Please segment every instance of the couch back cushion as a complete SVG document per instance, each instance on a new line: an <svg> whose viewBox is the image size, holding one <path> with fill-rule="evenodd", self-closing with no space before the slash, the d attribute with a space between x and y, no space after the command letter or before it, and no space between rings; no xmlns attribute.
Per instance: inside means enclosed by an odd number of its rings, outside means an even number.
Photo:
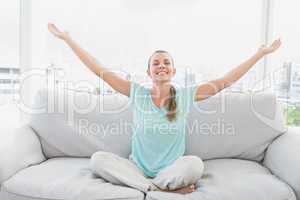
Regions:
<svg viewBox="0 0 300 200"><path fill-rule="evenodd" d="M194 105L194 109L190 113L188 125L187 148L186 153L197 155L204 159L223 158L238 158L259 161L263 159L265 150L272 141L278 136L284 133L287 129L285 121L285 117L282 104L280 104L274 93L264 92L230 93L228 92L222 92L214 96Z"/></svg>
<svg viewBox="0 0 300 200"><path fill-rule="evenodd" d="M30 117L30 126L36 131L40 138L44 153L49 158L60 156L88 157L98 150L109 151L125 157L129 156L131 144L131 137L132 115L129 102L127 96L117 95L106 95L104 96L94 95L84 92L78 92L62 89L57 91L51 90L41 90L35 95L34 112Z"/></svg>
<svg viewBox="0 0 300 200"><path fill-rule="evenodd" d="M126 96L113 94L104 96L92 95L87 93L64 90L42 90L37 93L35 100L35 113L31 113L30 125L37 133L40 137L44 153L48 158L62 156L88 157L98 150L113 152L123 157L128 157L131 150L131 138L133 129L131 104ZM192 111L188 117L186 140L186 154L198 155L203 159L222 158L233 157L254 160L261 160L267 147L274 138L283 133L286 129L283 115L281 107L277 101L275 95L271 93L238 93L222 92L203 101L194 103Z"/></svg>

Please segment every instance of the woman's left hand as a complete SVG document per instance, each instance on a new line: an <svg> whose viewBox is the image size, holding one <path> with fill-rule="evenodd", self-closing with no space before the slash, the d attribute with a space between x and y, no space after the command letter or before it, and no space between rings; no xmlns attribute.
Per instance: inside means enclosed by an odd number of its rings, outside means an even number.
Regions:
<svg viewBox="0 0 300 200"><path fill-rule="evenodd" d="M262 45L258 51L262 53L264 55L266 55L274 52L281 46L281 42L280 38L276 40L269 46Z"/></svg>

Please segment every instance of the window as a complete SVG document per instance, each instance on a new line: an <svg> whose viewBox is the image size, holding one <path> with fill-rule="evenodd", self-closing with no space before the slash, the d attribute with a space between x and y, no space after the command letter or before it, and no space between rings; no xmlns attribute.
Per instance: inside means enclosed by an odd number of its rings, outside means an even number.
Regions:
<svg viewBox="0 0 300 200"><path fill-rule="evenodd" d="M299 23L300 13L299 14L300 3L299 1L289 0L284 1L276 0L273 6L274 11L273 18L273 34L281 36L284 42L282 48L279 53L271 57L268 67L268 72L275 75L273 84L274 88L282 102L286 103L287 119L289 125L300 126L300 53L300 27L296 25Z"/></svg>
<svg viewBox="0 0 300 200"><path fill-rule="evenodd" d="M199 0L186 1L170 0L157 0L151 1L131 0L127 1L119 0L112 1L108 0L99 1L85 0L71 1L51 0L40 1L32 0L33 54L33 65L46 67L52 63L64 69L68 80L79 80L84 79L97 84L99 79L86 69L66 46L63 42L53 38L46 30L47 21L55 22L59 27L70 31L75 40L107 67L132 74L142 79L146 77L147 61L153 50L162 49L169 51L173 56L179 72L189 68L189 73L196 74L195 81L203 81L207 79L219 77L253 54L257 49L260 43L261 31L261 18L262 4L260 0L246 1L237 1L233 0L223 1L213 0L209 1ZM255 67L244 79L245 85L239 85L240 88L248 87L257 75ZM176 78L183 81L182 77Z"/></svg>
<svg viewBox="0 0 300 200"><path fill-rule="evenodd" d="M169 51L174 58L177 74L174 80L184 84L201 82L220 77L256 52L265 35L269 35L271 40L273 36L282 36L284 44L279 53L256 65L239 81L229 88L236 91L255 90L259 86L264 70L274 75L274 80L270 85L277 93L281 101L288 104L287 113L294 113L289 115L289 124L299 125L299 97L300 93L299 72L300 61L298 39L300 28L296 26L299 15L300 2L292 0L283 1L275 0L266 0L238 1L234 0L222 1L213 0L209 1L201 0L182 1L178 0L155 0L151 1L143 0L104 0L100 1L88 0L65 1L59 0L33 0L29 1L11 0L0 6L0 27L5 27L2 32L0 51L0 83L1 109L8 109L13 102L11 97L18 85L19 64L26 56L33 68L40 68L55 78L56 84L67 80L75 84L79 82L87 82L97 87L101 87L102 92L111 92L110 88L84 66L68 47L61 41L53 37L47 30L47 22L53 22L63 29L68 30L74 39L85 49L100 61L104 66L114 70L124 77L141 80L149 80L146 73L148 58L154 50L161 49ZM26 20L31 24L22 23L20 16L20 2L26 3ZM43 86L41 82L47 83L49 77L35 77L38 84L33 84L32 92ZM24 50L27 44L32 51L24 56ZM271 23L265 24L264 17L272 18ZM22 42L27 41L21 50L19 38L23 38ZM269 24L273 28L265 28ZM30 40L23 39L30 36ZM20 30L19 23L23 25Z"/></svg>
<svg viewBox="0 0 300 200"><path fill-rule="evenodd" d="M0 107L0 120L1 122L5 121L7 126L15 123L19 120L19 112L16 106L13 101L13 95L15 92L19 82L18 78L19 72L19 0L11 0L1 4L0 11L0 24L1 28L0 47Z"/></svg>

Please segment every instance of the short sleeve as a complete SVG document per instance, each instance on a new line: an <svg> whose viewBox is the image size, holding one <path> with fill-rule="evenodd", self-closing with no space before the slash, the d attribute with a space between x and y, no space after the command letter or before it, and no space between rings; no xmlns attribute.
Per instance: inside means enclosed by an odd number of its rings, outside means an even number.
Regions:
<svg viewBox="0 0 300 200"><path fill-rule="evenodd" d="M193 105L195 101L194 99L195 99L197 91L198 85L192 85L187 87L188 89L187 88L188 92L188 101L187 99L188 103L188 108L190 109Z"/></svg>
<svg viewBox="0 0 300 200"><path fill-rule="evenodd" d="M178 109L181 109L183 113L187 114L188 113L189 113L193 105L197 90L198 86L196 85L191 85L189 86L180 88L178 94L180 96L178 96L180 104L180 108Z"/></svg>
<svg viewBox="0 0 300 200"><path fill-rule="evenodd" d="M189 107L192 107L195 101L195 100L197 93L198 85L193 85L188 87L189 94L188 98L189 96Z"/></svg>
<svg viewBox="0 0 300 200"><path fill-rule="evenodd" d="M132 81L131 80L130 87L130 92L129 99L130 103L134 103L135 101L136 94L138 86L138 84L136 82Z"/></svg>
<svg viewBox="0 0 300 200"><path fill-rule="evenodd" d="M146 91L145 87L142 85L136 82L132 81L130 87L130 92L129 99L130 103L135 104L138 102L141 102L141 98L143 98Z"/></svg>

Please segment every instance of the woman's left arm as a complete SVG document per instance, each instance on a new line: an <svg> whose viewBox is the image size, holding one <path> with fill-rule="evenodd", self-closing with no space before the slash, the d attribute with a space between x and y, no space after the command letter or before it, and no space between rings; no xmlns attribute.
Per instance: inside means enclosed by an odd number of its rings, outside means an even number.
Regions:
<svg viewBox="0 0 300 200"><path fill-rule="evenodd" d="M212 96L216 94L225 88L230 86L238 80L262 58L266 55L274 52L279 48L281 44L281 40L277 38L271 45L267 47L263 45L259 49L254 55L244 62L226 74L222 78L214 80L212 80L204 84L199 85L197 88L196 94L194 98L194 101L198 101L203 100Z"/></svg>

